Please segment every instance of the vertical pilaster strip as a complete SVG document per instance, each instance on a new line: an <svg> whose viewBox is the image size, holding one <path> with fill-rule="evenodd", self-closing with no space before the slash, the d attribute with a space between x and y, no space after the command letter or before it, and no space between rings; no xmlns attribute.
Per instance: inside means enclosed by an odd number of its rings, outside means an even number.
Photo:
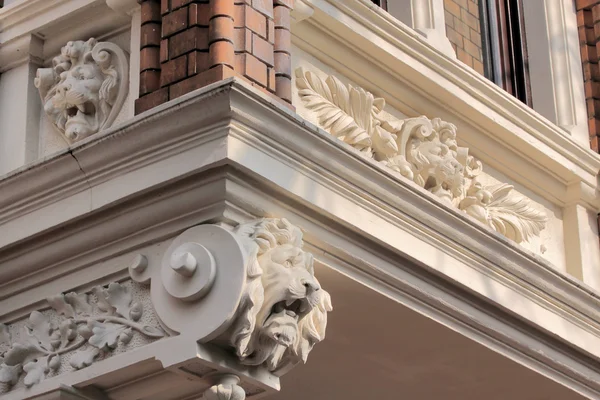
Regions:
<svg viewBox="0 0 600 400"><path fill-rule="evenodd" d="M291 104L292 100L291 83L291 40L290 25L291 23L290 14L293 7L293 0L274 0L274 48L275 70L275 92L278 97Z"/></svg>

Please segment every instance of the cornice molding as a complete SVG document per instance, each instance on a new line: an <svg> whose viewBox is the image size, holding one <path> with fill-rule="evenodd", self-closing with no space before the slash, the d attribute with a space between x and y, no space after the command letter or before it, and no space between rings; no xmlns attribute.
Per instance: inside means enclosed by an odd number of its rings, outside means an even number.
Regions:
<svg viewBox="0 0 600 400"><path fill-rule="evenodd" d="M48 207L61 207L54 220L29 223L31 231L13 232L9 221L2 228L11 233L0 252L0 281L7 283L0 288L0 298L17 295L54 276L73 272L100 259L181 231L193 221L237 218L245 213L260 215L237 189L241 183L254 182L255 189L267 193L275 187L279 201L291 201L296 196L294 183L281 174L282 167L291 168L307 187L318 184L354 210L362 210L360 214L327 216L333 221L344 221L374 252L394 250L398 257L409 257L432 268L444 267L428 262L431 254L445 254L454 267L435 272L458 282L474 271L495 285L511 290L545 312L559 316L586 334L596 336L600 330L600 299L595 292L577 280L555 270L550 264L442 202L432 194L407 181L399 174L362 155L245 84L234 79L215 84L139 115L133 120L77 143L68 150L13 174L2 181L0 193L11 193L1 201L7 207L15 198L26 198L38 191L31 179L46 183L48 189L35 206L42 215L48 215ZM364 218L376 218L405 238L427 244L432 250L424 253L404 246L400 249L385 236L360 222ZM322 221L325 197L302 199L302 207ZM89 197L83 208L62 207L81 193ZM98 239L108 235L123 238L98 248ZM52 190L66 176L71 176L71 184ZM227 164L231 166L233 175L216 172ZM573 344L596 354L584 341ZM113 224L115 213L120 215L121 225ZM84 225L86 230L85 238L76 234ZM119 186L118 196L111 195L113 185ZM19 226L28 225L24 220L12 220ZM48 167L52 165L64 165L63 171ZM532 319L532 323L544 325L544 320ZM519 303L502 304L510 309ZM37 214L30 207L31 219ZM154 191L162 195L149 196Z"/></svg>

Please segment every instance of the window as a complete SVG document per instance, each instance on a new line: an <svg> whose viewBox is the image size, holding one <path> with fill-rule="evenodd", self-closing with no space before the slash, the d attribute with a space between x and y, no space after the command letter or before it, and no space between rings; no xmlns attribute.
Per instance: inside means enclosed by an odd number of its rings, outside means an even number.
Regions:
<svg viewBox="0 0 600 400"><path fill-rule="evenodd" d="M385 10L387 10L387 0L371 0L373 3Z"/></svg>
<svg viewBox="0 0 600 400"><path fill-rule="evenodd" d="M483 55L485 76L523 102L531 106L531 94L525 32L523 22L523 11L522 0L479 0Z"/></svg>

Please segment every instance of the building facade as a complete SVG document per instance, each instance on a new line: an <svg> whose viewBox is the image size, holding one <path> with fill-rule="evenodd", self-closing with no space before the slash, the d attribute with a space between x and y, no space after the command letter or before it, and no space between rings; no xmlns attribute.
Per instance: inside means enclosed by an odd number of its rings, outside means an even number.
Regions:
<svg viewBox="0 0 600 400"><path fill-rule="evenodd" d="M600 290L598 108L600 97L597 42L600 2L586 0L4 0L0 13L0 399L174 400L195 399L480 399L551 400L600 399Z"/></svg>

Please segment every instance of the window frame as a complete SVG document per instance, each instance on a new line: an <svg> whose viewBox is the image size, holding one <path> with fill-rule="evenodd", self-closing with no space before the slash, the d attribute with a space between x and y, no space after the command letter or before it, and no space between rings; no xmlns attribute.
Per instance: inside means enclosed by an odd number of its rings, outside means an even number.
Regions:
<svg viewBox="0 0 600 400"><path fill-rule="evenodd" d="M387 4L387 0L371 0L373 3L381 8L386 11L388 10Z"/></svg>
<svg viewBox="0 0 600 400"><path fill-rule="evenodd" d="M480 14L480 23L482 35L482 48L484 63L484 72L485 76L527 105L532 106L532 99L526 36L524 26L523 4L521 0L479 0Z"/></svg>

